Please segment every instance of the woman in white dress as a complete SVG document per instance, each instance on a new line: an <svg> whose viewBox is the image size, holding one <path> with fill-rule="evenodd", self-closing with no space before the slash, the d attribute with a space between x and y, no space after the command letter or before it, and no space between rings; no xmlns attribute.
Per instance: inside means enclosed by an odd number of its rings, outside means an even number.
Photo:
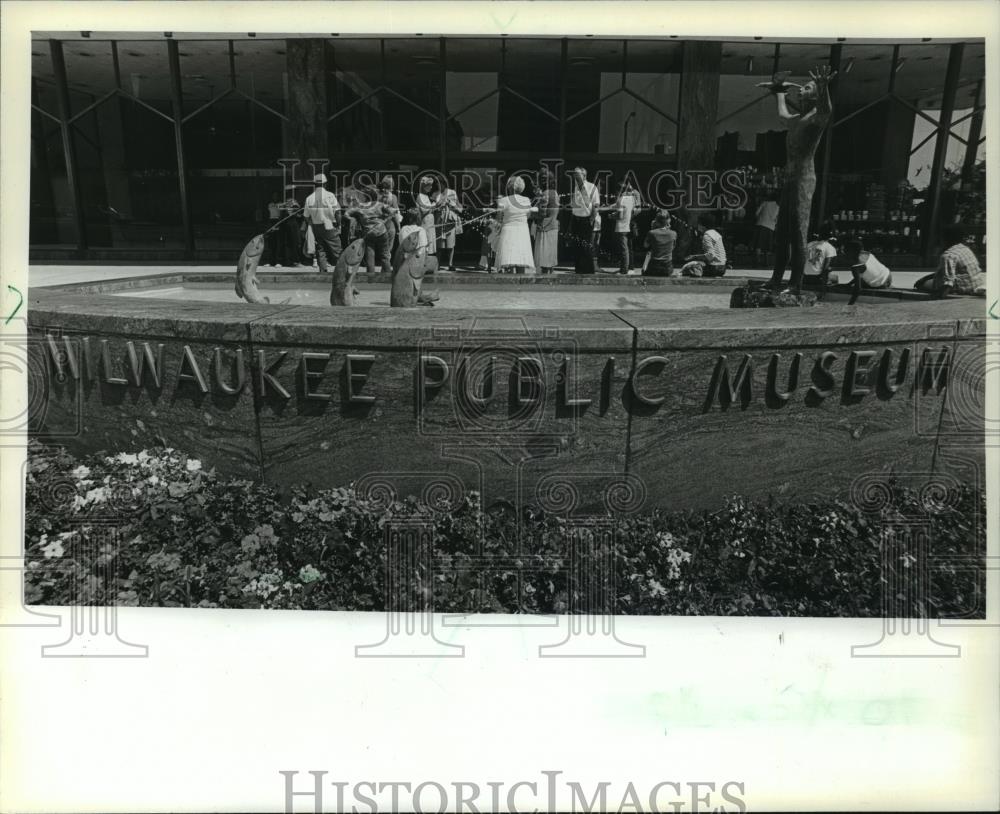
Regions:
<svg viewBox="0 0 1000 814"><path fill-rule="evenodd" d="M421 216L421 222L428 241L428 254L435 255L437 246L436 213L447 203L438 195L432 192L434 181L431 176L424 176L420 179L419 192L416 198L416 204Z"/></svg>
<svg viewBox="0 0 1000 814"><path fill-rule="evenodd" d="M530 200L521 194L525 186L523 179L516 175L507 182L507 196L499 199L495 218L501 226L496 248L496 264L501 273L508 271L516 273L531 269L534 273L534 261L528 225L528 215L538 211L537 207L533 207Z"/></svg>

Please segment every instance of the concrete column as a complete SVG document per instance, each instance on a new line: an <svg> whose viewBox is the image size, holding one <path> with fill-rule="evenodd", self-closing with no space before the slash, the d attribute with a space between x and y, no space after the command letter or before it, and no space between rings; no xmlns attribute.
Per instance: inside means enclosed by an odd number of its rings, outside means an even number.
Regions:
<svg viewBox="0 0 1000 814"><path fill-rule="evenodd" d="M332 111L328 111L326 80L326 48L323 39L298 38L286 40L287 81L288 94L286 112L288 119L283 126L283 157L303 160L328 158L327 119ZM309 171L300 169L303 176Z"/></svg>
<svg viewBox="0 0 1000 814"><path fill-rule="evenodd" d="M716 144L715 131L718 106L719 82L722 54L722 42L700 41L684 41L680 98L678 158L678 167L681 171L714 169L715 148Z"/></svg>

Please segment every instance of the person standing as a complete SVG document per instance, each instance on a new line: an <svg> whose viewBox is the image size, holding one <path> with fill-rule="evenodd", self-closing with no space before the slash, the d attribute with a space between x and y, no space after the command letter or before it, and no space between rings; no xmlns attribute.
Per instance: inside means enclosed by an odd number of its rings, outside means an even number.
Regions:
<svg viewBox="0 0 1000 814"><path fill-rule="evenodd" d="M339 204L346 211L356 207L363 203L363 194L353 183L349 183L340 189ZM358 226L354 218L342 218L340 224L340 241L342 246L348 245L357 235Z"/></svg>
<svg viewBox="0 0 1000 814"><path fill-rule="evenodd" d="M623 181L619 187L615 223L615 236L620 263L618 274L627 275L631 268L632 262L632 240L633 218L636 205L636 197L633 189L627 181Z"/></svg>
<svg viewBox="0 0 1000 814"><path fill-rule="evenodd" d="M359 203L345 211L346 216L354 219L358 227L356 233L365 241L365 261L367 274L375 275L375 258L378 257L380 268L383 273L391 273L392 262L388 241L388 231L386 225L387 207L378 200L377 192L373 186L362 190L363 195L359 198Z"/></svg>
<svg viewBox="0 0 1000 814"><path fill-rule="evenodd" d="M423 176L419 183L419 191L416 197L416 205L421 217L421 224L424 228L428 243L427 254L436 256L437 238L435 223L436 212L442 207L442 203L433 191L434 179L430 176Z"/></svg>
<svg viewBox="0 0 1000 814"><path fill-rule="evenodd" d="M387 175L380 180L378 200L385 208L387 214L385 222L387 233L387 240L390 258L394 254L397 232L402 220L398 199L394 192L394 183L392 177Z"/></svg>
<svg viewBox="0 0 1000 814"><path fill-rule="evenodd" d="M315 238L316 250L320 271L324 273L332 271L341 253L340 230L341 226L341 214L338 201L334 193L326 189L327 178L325 174L319 173L314 178L314 192L309 195L305 203L305 217Z"/></svg>
<svg viewBox="0 0 1000 814"><path fill-rule="evenodd" d="M575 243L575 273L580 274L593 274L596 268L593 239L594 225L597 218L600 199L596 186L587 180L587 170L578 166L573 172L573 183L574 189L571 199L571 205L573 217L572 235Z"/></svg>
<svg viewBox="0 0 1000 814"><path fill-rule="evenodd" d="M664 210L659 210L654 218L650 231L646 234L644 245L647 251L647 259L644 265L644 275L653 276L668 277L673 275L673 253L677 235L670 227L670 215Z"/></svg>
<svg viewBox="0 0 1000 814"><path fill-rule="evenodd" d="M769 193L757 208L753 250L756 263L763 264L767 259L767 255L772 247L774 231L779 213L779 206L775 195Z"/></svg>
<svg viewBox="0 0 1000 814"><path fill-rule="evenodd" d="M294 194L295 186L289 183L286 187L286 199L279 207L279 215L282 221L279 227L278 254L279 258L278 265L293 267L301 265L300 233L302 222L300 205Z"/></svg>
<svg viewBox="0 0 1000 814"><path fill-rule="evenodd" d="M507 183L507 196L498 200L497 217L500 227L496 251L496 264L502 273L506 269L523 273L529 268L534 269L534 262L528 227L528 217L531 212L538 212L529 199L521 195L525 187L524 179L515 175Z"/></svg>
<svg viewBox="0 0 1000 814"><path fill-rule="evenodd" d="M536 219L537 224L533 257L535 267L543 274L551 274L558 263L559 216L559 202L557 193L553 186L553 178L549 169L543 166L538 175L539 190L534 204L538 211Z"/></svg>
<svg viewBox="0 0 1000 814"><path fill-rule="evenodd" d="M463 210L463 206L459 203L456 191L450 188L445 188L439 196L443 206L438 211L440 229L438 231L439 266L440 270L454 271L454 254L457 235L462 233L462 224L460 214Z"/></svg>
<svg viewBox="0 0 1000 814"><path fill-rule="evenodd" d="M261 265L274 266L279 263L278 245L279 241L279 222L281 215L281 208L277 194L273 194L267 206L268 220L265 235L265 247Z"/></svg>

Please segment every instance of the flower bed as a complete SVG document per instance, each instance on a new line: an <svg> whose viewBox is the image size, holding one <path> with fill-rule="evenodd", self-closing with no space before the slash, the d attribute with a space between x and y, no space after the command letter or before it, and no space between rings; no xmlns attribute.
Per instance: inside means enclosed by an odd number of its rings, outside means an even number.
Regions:
<svg viewBox="0 0 1000 814"><path fill-rule="evenodd" d="M570 550L613 562L613 613L626 614L877 616L883 613L883 584L899 584L895 571L912 573L915 557L902 546L887 546L900 520L928 522L932 556L940 562L962 558L965 564L931 568L929 592L902 608L905 615L941 617L967 615L984 591L985 510L983 494L964 485L926 507L910 489L894 488L895 499L875 517L836 499L820 504L751 503L734 496L715 512L653 512L586 522L526 509L521 517L502 507L484 511L474 493L459 504L428 506L410 498L385 507L360 500L350 487L328 490L295 488L287 495L255 482L223 479L176 450L162 449L76 460L61 450L31 444L26 488L25 597L31 604L93 603L141 606L384 610L388 530L399 522L418 522L431 534L435 564L433 576L418 569L404 579L411 598L431 597L435 611L558 613L589 609L571 601ZM116 535L95 534L110 524Z"/></svg>

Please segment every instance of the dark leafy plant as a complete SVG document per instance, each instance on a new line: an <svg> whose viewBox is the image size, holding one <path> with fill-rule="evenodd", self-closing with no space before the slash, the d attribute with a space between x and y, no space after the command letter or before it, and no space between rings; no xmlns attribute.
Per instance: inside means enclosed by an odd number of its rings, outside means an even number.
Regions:
<svg viewBox="0 0 1000 814"><path fill-rule="evenodd" d="M937 496L932 504L915 492L893 484L894 499L872 514L835 499L804 506L731 497L715 512L654 511L632 516L573 519L528 509L521 517L503 506L484 511L474 492L455 505L429 506L411 498L385 506L362 501L350 487L322 491L297 486L284 496L268 485L223 478L173 449L75 459L61 450L31 444L26 489L26 599L35 604L74 603L194 607L385 610L388 584L395 587L395 607L453 612L560 613L609 611L620 614L815 616L878 616L889 599L898 615L948 617L976 614L984 594L985 508L983 493L964 485ZM915 524L926 530L933 559L928 592L887 598L885 588L916 572L917 554L899 541L899 530ZM404 558L389 556L388 536L402 527L418 530L426 550L418 568L402 570ZM573 575L597 562L614 564L606 589L608 606L594 607Z"/></svg>

